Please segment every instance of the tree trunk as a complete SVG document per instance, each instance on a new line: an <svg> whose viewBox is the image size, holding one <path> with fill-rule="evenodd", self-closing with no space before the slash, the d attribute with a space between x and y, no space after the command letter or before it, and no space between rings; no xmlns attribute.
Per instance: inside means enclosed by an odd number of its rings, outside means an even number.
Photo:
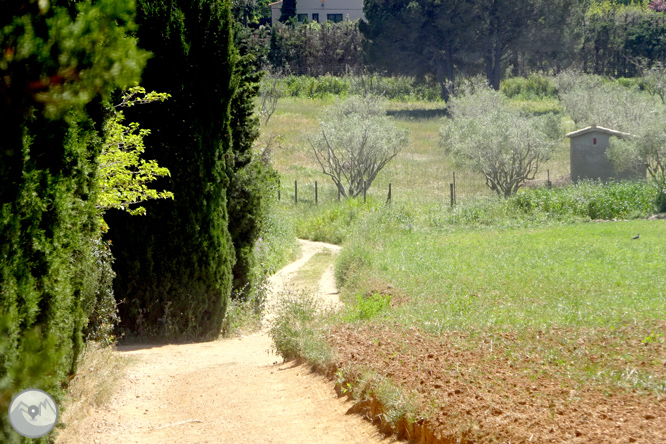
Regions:
<svg viewBox="0 0 666 444"><path fill-rule="evenodd" d="M446 51L446 61L443 55L438 54L435 61L436 65L436 72L437 78L442 90L441 96L444 101L448 102L450 97L455 94L455 87L453 83L455 76L453 66L453 57L451 51Z"/></svg>

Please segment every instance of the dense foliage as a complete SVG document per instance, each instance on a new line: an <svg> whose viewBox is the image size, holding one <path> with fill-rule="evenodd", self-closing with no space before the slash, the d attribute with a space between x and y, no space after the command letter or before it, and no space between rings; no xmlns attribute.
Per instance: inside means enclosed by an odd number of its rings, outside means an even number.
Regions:
<svg viewBox="0 0 666 444"><path fill-rule="evenodd" d="M327 22L321 24L314 22L299 26L278 24L272 28L270 39L270 50L268 54L268 58L274 70L281 70L288 73L317 76L327 74L339 75L344 73L348 70L359 70L361 66L361 35L358 29L358 23L347 21L337 23Z"/></svg>
<svg viewBox="0 0 666 444"><path fill-rule="evenodd" d="M457 0L452 2L392 0L373 0L364 3L364 12L368 22L361 22L360 28L365 38L364 47L367 64L384 70L392 74L404 74L420 76L431 75L437 78L442 88L442 95L445 99L455 91L455 79L463 74L484 73L490 86L498 90L502 74L510 64L527 67L531 64L542 69L570 63L570 55L576 43L576 17L581 17L581 2L577 1L491 0L480 2ZM552 60L554 51L559 55L557 61Z"/></svg>
<svg viewBox="0 0 666 444"><path fill-rule="evenodd" d="M663 61L666 57L666 42L663 37L666 32L666 16L661 12L657 12L638 2L627 5L617 4L613 2L594 2L587 12L585 19L585 31L579 57L584 71L595 74L614 76L633 76L640 74L638 61L647 60L650 64L657 61Z"/></svg>
<svg viewBox="0 0 666 444"><path fill-rule="evenodd" d="M32 387L43 389L60 399L67 376L73 372L83 343L82 332L95 305L96 293L101 278L95 255L98 234L95 179L96 157L102 148L95 124L100 108L96 102L114 89L126 87L137 81L147 56L127 34L135 29L133 22L134 6L132 2L112 0L73 2L4 2L0 23L0 119L3 135L0 157L0 338L0 409L6 412L13 395L23 388ZM9 443L21 441L4 416L0 420L0 441Z"/></svg>
<svg viewBox="0 0 666 444"><path fill-rule="evenodd" d="M110 211L107 217L113 238L117 274L115 290L123 326L129 333L175 337L212 337L219 333L232 283L232 267L235 261L234 249L228 227L227 192L229 185L230 157L232 153L230 105L236 90L234 49L229 4L221 0L176 1L166 4L160 1L143 0L138 3L137 21L139 25L137 35L140 45L154 53L144 72L142 83L147 89L169 93L172 98L157 106L132 107L125 112L129 121L136 121L152 132L146 139L146 156L171 171L171 177L158 180L157 185L174 193L175 199L146 203L147 215L139 218Z"/></svg>

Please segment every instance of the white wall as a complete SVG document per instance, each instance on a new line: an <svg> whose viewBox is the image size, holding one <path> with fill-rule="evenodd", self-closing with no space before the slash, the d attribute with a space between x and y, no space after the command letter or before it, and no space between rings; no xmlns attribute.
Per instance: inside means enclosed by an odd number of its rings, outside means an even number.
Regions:
<svg viewBox="0 0 666 444"><path fill-rule="evenodd" d="M309 21L313 20L312 14L319 14L319 23L323 23L327 20L328 14L342 14L343 20L351 20L364 19L363 10L363 0L297 0L297 14L306 14ZM282 1L271 6L272 10L272 24L274 25L279 18L281 13Z"/></svg>

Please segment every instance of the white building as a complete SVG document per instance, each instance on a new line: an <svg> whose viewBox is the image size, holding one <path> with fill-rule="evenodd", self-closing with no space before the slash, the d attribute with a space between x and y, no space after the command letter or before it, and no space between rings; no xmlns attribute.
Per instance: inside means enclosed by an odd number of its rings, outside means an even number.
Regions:
<svg viewBox="0 0 666 444"><path fill-rule="evenodd" d="M363 0L297 0L296 4L298 21L303 23L304 19L321 23L326 21L339 22L343 20L351 20L364 19L363 8ZM269 4L271 9L272 17L271 24L274 26L280 19L283 0Z"/></svg>

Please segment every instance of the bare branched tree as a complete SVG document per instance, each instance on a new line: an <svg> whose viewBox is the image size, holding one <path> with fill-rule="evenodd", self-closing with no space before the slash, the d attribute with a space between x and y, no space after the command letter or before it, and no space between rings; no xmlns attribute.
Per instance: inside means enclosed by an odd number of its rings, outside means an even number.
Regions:
<svg viewBox="0 0 666 444"><path fill-rule="evenodd" d="M463 92L447 104L451 118L446 121L440 132L442 145L458 164L465 166L484 174L487 186L500 196L507 197L513 195L526 181L534 178L542 164L548 160L561 139L561 132L558 118L553 116L535 117L525 116L510 106L502 93L491 89L487 85L476 83L473 88Z"/></svg>
<svg viewBox="0 0 666 444"><path fill-rule="evenodd" d="M360 97L354 96L330 107L324 114L319 132L310 136L309 141L314 154L322 169L323 173L331 178L342 196L347 197L355 197L369 189L378 174L407 144L408 138L407 131L396 128L386 115L386 111L380 98L373 96Z"/></svg>
<svg viewBox="0 0 666 444"><path fill-rule="evenodd" d="M259 96L260 100L259 105L259 114L261 118L263 127L265 127L276 110L278 102L282 92L281 87L281 81L284 77L284 76L281 70L274 71L269 68L264 68L265 73L262 80L259 92Z"/></svg>

